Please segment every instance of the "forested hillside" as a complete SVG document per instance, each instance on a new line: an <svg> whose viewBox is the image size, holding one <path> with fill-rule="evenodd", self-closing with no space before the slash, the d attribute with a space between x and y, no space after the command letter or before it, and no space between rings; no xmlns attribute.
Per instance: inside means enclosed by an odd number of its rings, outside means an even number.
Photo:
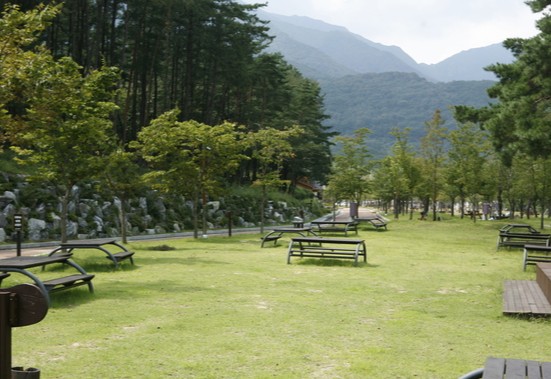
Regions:
<svg viewBox="0 0 551 379"><path fill-rule="evenodd" d="M401 73L383 73L348 76L340 78L320 81L324 92L327 112L332 116L328 122L337 130L343 134L350 135L356 130L362 128L369 128L373 133L366 139L373 155L380 157L387 155L394 140L388 133L394 128L409 128L411 141L416 145L423 134L425 122L429 121L436 109L441 110L447 127L451 129L455 128L455 123L449 111L450 107L456 105L467 105L477 107L488 105L490 100L485 91L495 82L489 81L458 81L447 83L433 83L421 78L415 74Z"/></svg>
<svg viewBox="0 0 551 379"><path fill-rule="evenodd" d="M299 181L309 180L323 182L331 167L331 138L334 134L323 122L326 118L319 83L306 78L279 55L265 51L271 40L264 22L254 15L257 5L248 6L232 0L204 0L196 2L132 0L26 1L0 1L3 11L0 21L0 137L3 144L3 169L42 186L54 189L57 204L23 204L16 193L20 189L7 185L3 188L13 194L8 200L27 210L25 216L40 217L40 225L59 218L59 238L63 241L79 232L69 226L78 219L80 227L93 230L96 235L105 235L112 226L124 236L134 227L128 222L135 217L147 225L167 220L148 220L131 203L151 192L173 199L180 208L191 208L195 238L201 226L204 235L208 226L207 205L227 194L230 186L254 187L261 194L258 209L260 224L264 225L270 190L284 190L295 193ZM118 225L105 225L98 214L83 213L74 189L88 185L118 205ZM252 206L231 215L236 220L244 220ZM4 212L11 218L16 207L10 204L12 210ZM0 232L7 222L0 218Z"/></svg>
<svg viewBox="0 0 551 379"><path fill-rule="evenodd" d="M121 73L116 102L119 108L113 117L115 131L121 144L126 145L137 138L139 131L164 112L177 107L180 111L179 120L193 120L213 126L225 121L235 122L254 132L269 127L281 130L297 125L304 129L303 139L309 140L307 152L304 143L296 141L295 158L303 158L300 166L287 161L283 171L285 178L294 182L300 177L305 176L322 181L330 166L329 140L331 133L322 123L325 117L319 86L314 81L305 78L278 54L267 53L265 49L271 40L264 22L255 15L256 6L244 5L236 1L165 2L108 0L101 1L87 0L83 1L64 1L60 12L40 38L55 58L69 57L82 67L81 71L85 74L102 67L116 67ZM238 175L231 180L248 182L255 179L257 166L254 159L243 163ZM59 1L23 0L8 3L18 4L23 11L36 8L40 4L55 4ZM1 7L9 1L0 1Z"/></svg>

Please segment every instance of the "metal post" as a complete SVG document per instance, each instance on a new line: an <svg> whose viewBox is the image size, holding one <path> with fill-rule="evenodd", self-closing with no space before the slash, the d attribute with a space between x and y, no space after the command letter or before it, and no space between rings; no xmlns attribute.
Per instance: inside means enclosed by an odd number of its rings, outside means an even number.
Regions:
<svg viewBox="0 0 551 379"><path fill-rule="evenodd" d="M20 214L15 214L13 218L14 226L14 230L16 231L17 255L17 256L21 256L21 241L22 237L21 233L22 227L22 215Z"/></svg>
<svg viewBox="0 0 551 379"><path fill-rule="evenodd" d="M227 214L228 220L228 236L231 237L232 235L232 213L233 212L229 211L225 214Z"/></svg>
<svg viewBox="0 0 551 379"><path fill-rule="evenodd" d="M11 327L10 322L11 306L10 302L11 297L11 293L7 292L0 292L0 378L11 378L11 372L12 359L11 350Z"/></svg>
<svg viewBox="0 0 551 379"><path fill-rule="evenodd" d="M19 229L17 232L17 256L21 256L21 232Z"/></svg>

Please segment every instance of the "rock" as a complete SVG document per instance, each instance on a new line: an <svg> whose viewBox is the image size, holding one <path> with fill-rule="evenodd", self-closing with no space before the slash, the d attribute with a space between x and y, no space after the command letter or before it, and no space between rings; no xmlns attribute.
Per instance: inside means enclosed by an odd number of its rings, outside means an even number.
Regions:
<svg viewBox="0 0 551 379"><path fill-rule="evenodd" d="M77 235L78 233L78 223L72 221L68 221L67 226L67 235L68 237L73 236L73 237Z"/></svg>
<svg viewBox="0 0 551 379"><path fill-rule="evenodd" d="M34 241L40 241L42 238L42 231L46 229L46 223L44 220L34 219L36 218L32 218L28 220L28 236L29 240Z"/></svg>
<svg viewBox="0 0 551 379"><path fill-rule="evenodd" d="M215 212L219 210L220 208L220 201L211 201L207 203L207 207L211 209Z"/></svg>
<svg viewBox="0 0 551 379"><path fill-rule="evenodd" d="M2 212L6 217L11 218L16 212L16 207L12 204L8 204L3 210Z"/></svg>
<svg viewBox="0 0 551 379"><path fill-rule="evenodd" d="M11 191L5 191L3 195L3 197L9 200L10 201L16 202L17 201L17 197L15 193Z"/></svg>

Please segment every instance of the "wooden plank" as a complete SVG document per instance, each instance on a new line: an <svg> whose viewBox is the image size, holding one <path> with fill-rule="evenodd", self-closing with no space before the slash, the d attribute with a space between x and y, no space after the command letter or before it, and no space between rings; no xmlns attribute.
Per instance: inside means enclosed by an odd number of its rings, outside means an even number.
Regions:
<svg viewBox="0 0 551 379"><path fill-rule="evenodd" d="M529 379L541 379L542 377L541 373L540 362L534 361L526 361L526 377Z"/></svg>
<svg viewBox="0 0 551 379"><path fill-rule="evenodd" d="M541 362L541 367L542 379L551 379L551 363L549 362L543 362L542 364Z"/></svg>
<svg viewBox="0 0 551 379"><path fill-rule="evenodd" d="M483 379L502 379L505 372L505 359L501 358L493 358L491 357L487 359L484 369Z"/></svg>
<svg viewBox="0 0 551 379"><path fill-rule="evenodd" d="M526 379L526 363L524 360L514 359L506 359L506 371L505 371L507 379Z"/></svg>

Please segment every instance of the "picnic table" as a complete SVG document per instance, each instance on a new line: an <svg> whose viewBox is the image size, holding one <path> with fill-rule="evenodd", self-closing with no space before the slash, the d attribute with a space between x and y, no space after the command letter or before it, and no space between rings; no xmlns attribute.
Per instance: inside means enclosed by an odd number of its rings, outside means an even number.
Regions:
<svg viewBox="0 0 551 379"><path fill-rule="evenodd" d="M376 230L383 229L383 227L386 231L387 229L388 220L382 216L378 215L372 215L374 216L355 217L354 220L358 222L366 222L371 225L375 227Z"/></svg>
<svg viewBox="0 0 551 379"><path fill-rule="evenodd" d="M274 244L276 244L278 239L280 239L284 233L298 234L304 237L310 235L316 235L316 234L311 227L277 227L263 237L262 238L261 247L264 247L264 243L267 242L274 241Z"/></svg>
<svg viewBox="0 0 551 379"><path fill-rule="evenodd" d="M94 274L89 274L79 265L70 259L72 254L58 254L54 256L18 256L4 259L0 259L0 272L7 273L18 273L26 276L32 280L40 289L44 294L48 302L50 293L75 287L83 285L88 285L89 291L93 293L93 286L92 281ZM66 264L76 269L79 273L54 279L47 280L43 280L28 269L32 268L49 266L55 264Z"/></svg>
<svg viewBox="0 0 551 379"><path fill-rule="evenodd" d="M106 258L110 259L114 264L116 269L118 268L119 262L128 258L133 265L134 263L133 258L134 252L128 250L122 245L117 242L116 239L90 239L86 240L74 240L63 243L48 254L52 256L59 252L71 253L75 249L96 249L104 252L107 256ZM110 252L107 248L107 246L115 246L116 249L121 251L114 253Z"/></svg>
<svg viewBox="0 0 551 379"><path fill-rule="evenodd" d="M362 257L365 263L367 259L366 247L364 239L333 238L314 236L308 237L295 237L291 239L288 250L287 263L290 264L292 257L306 257L321 258L344 259L353 259L357 266L359 256Z"/></svg>
<svg viewBox="0 0 551 379"><path fill-rule="evenodd" d="M358 227L358 221L351 219L349 220L319 220L311 221L311 225L315 225L317 228L317 232L320 234L324 232L336 233L337 232L344 232L345 236L347 236L349 231L355 231L356 235L358 234L357 225Z"/></svg>
<svg viewBox="0 0 551 379"><path fill-rule="evenodd" d="M507 224L499 230L497 242L497 249L503 246L508 247L517 247L522 248L528 244L533 244L549 246L551 237L551 234L543 234L541 233L531 226L526 224Z"/></svg>
<svg viewBox="0 0 551 379"><path fill-rule="evenodd" d="M484 367L471 372L459 378L462 379L545 379L551 379L551 362L543 362L528 360L505 358L500 358L488 357Z"/></svg>

